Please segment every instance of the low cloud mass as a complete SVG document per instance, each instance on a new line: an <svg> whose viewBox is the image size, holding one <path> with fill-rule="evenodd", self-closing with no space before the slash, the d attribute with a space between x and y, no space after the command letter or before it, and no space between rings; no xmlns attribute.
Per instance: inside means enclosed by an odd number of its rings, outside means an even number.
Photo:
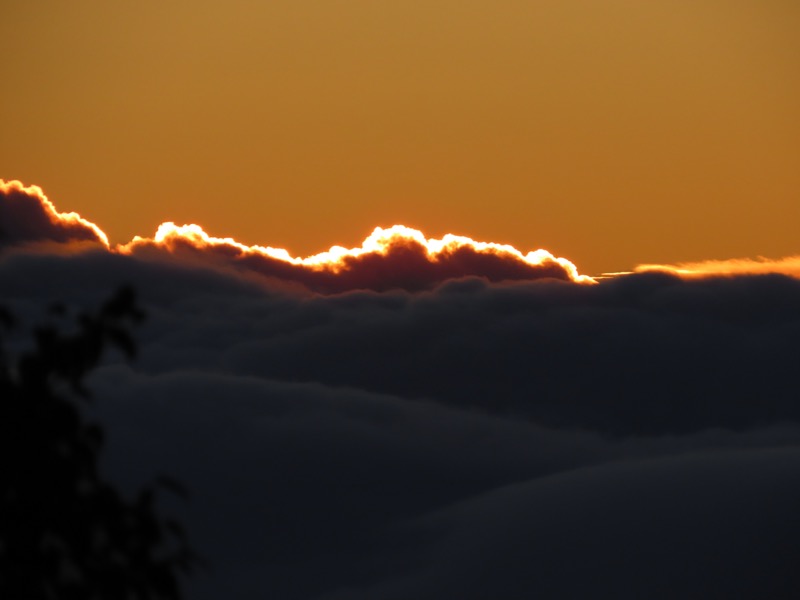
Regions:
<svg viewBox="0 0 800 600"><path fill-rule="evenodd" d="M110 249L106 236L99 227L74 213L59 213L38 186L26 187L18 181L0 181L0 248L32 243L66 246L79 241L99 242L111 252L200 264L212 268L233 270L301 286L309 290L322 293L336 293L356 289L383 291L391 289L424 290L450 279L468 276L483 277L491 281L526 280L550 278L590 283L592 278L579 275L574 265L564 258L557 258L543 249L524 254L509 245L477 242L462 236L449 235L440 240L426 239L420 231L399 225L385 229L377 227L360 248L346 249L335 245L328 251L306 258L293 258L286 250L259 246L245 246L230 238L213 238L197 225L177 226L169 221L161 225L153 238L136 237L126 244Z"/></svg>
<svg viewBox="0 0 800 600"><path fill-rule="evenodd" d="M67 246L90 237L66 237L31 217L14 217L27 226L0 247L2 302L23 325L9 335L9 346L24 348L23 326L41 322L54 299L76 310L98 305L119 284L132 284L149 319L136 332L140 359L130 364L113 355L92 377L93 415L107 428L106 472L128 490L164 471L185 483L191 493L190 503L170 502L164 508L182 517L197 549L213 566L186 581L187 598L282 598L298 600L552 598L794 598L800 588L800 476L800 405L796 377L800 344L800 280L780 274L688 278L664 271L636 273L590 283L560 259L543 255L541 263L509 249L475 247L471 241L439 246L405 230L380 250L381 231L358 250L331 250L339 258L297 259L208 237L199 229L165 228L160 234L109 251L101 242L79 252L28 252L17 243L46 240ZM44 195L5 184L0 215L11 214L19 195L44 199Z"/></svg>
<svg viewBox="0 0 800 600"><path fill-rule="evenodd" d="M57 244L64 244L80 242L93 242L108 246L108 241L104 233L95 225L85 220L75 213L59 213L38 186L27 187L18 181L5 181L0 178L0 250L28 243L40 243L49 242Z"/></svg>

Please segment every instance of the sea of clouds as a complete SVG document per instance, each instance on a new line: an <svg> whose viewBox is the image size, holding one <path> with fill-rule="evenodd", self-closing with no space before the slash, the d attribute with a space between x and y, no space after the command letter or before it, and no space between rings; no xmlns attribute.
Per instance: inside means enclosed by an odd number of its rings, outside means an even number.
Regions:
<svg viewBox="0 0 800 600"><path fill-rule="evenodd" d="M120 486L131 490L164 472L189 488L189 502L165 498L163 508L185 522L193 545L211 566L186 580L187 598L357 600L540 598L794 598L800 589L800 280L775 274L688 279L661 272L637 273L585 284L545 274L509 280L489 275L446 276L423 285L321 290L238 266L172 252L118 253L88 236L49 235L52 220L24 235L0 237L0 303L16 315L20 326L6 335L8 348L24 350L26 328L49 318L47 306L59 300L74 313L97 306L122 284L133 285L148 319L133 331L140 352L133 363L112 352L88 382L95 398L89 413L108 430L103 469ZM0 215L14 212L7 192Z"/></svg>

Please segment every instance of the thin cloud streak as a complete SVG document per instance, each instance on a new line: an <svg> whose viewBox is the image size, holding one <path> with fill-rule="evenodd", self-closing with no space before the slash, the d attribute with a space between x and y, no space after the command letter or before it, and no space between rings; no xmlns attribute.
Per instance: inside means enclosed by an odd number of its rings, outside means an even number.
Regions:
<svg viewBox="0 0 800 600"><path fill-rule="evenodd" d="M650 272L654 271L670 273L686 279L722 276L755 275L760 274L782 274L800 279L800 256L796 255L777 259L773 259L762 257L756 259L744 258L721 260L709 260L703 261L661 265L657 264L644 264L636 267L635 272Z"/></svg>

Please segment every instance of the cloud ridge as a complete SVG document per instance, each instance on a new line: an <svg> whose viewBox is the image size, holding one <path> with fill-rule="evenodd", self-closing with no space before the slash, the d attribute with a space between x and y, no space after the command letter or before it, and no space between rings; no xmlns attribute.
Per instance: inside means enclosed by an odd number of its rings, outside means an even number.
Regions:
<svg viewBox="0 0 800 600"><path fill-rule="evenodd" d="M98 226L74 212L63 213L58 211L39 186L27 186L16 180L7 181L0 179L0 251L4 248L28 243L51 242L62 244L77 242L95 242L109 248L108 238Z"/></svg>

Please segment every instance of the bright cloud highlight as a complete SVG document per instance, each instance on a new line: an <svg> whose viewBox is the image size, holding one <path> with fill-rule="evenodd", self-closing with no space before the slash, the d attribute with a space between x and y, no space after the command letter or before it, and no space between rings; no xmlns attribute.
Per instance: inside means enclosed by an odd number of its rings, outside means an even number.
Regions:
<svg viewBox="0 0 800 600"><path fill-rule="evenodd" d="M259 245L247 246L229 237L213 237L197 224L179 226L171 222L163 223L152 238L137 236L128 243L109 248L107 238L100 228L75 213L59 213L38 187L25 187L17 181L3 184L0 207L6 227L5 246L35 241L66 244L78 241L97 241L112 252L143 257L156 255L162 258L204 263L215 268L228 268L301 285L318 293L336 293L356 289L383 291L393 289L420 290L431 289L447 280L472 276L483 277L492 282L534 280L548 278L585 284L594 283L593 278L580 274L572 262L541 249L524 253L509 245L475 241L467 237L449 234L440 239L426 238L421 231L400 225L384 228L378 227L356 248L332 247L327 251L304 258L290 256L288 250Z"/></svg>

